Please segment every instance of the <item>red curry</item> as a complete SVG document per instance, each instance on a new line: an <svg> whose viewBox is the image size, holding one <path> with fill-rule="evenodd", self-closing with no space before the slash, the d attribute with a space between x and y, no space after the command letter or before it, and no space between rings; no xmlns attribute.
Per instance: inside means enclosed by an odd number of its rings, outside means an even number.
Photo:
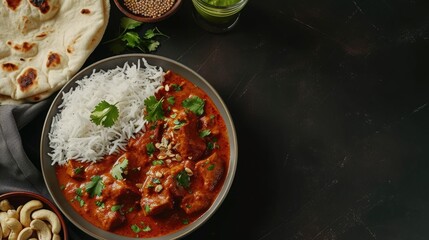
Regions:
<svg viewBox="0 0 429 240"><path fill-rule="evenodd" d="M165 74L164 87L155 96L158 100L162 99L163 119L148 123L145 131L129 141L126 149L119 154L106 156L97 163L84 163L71 160L64 166L56 166L56 174L65 196L80 215L93 224L105 230L121 235L132 237L153 237L165 235L177 231L198 218L210 207L222 187L229 164L229 144L225 123L216 107L206 93L189 81L170 71ZM194 109L185 106L189 99L203 101L202 108Z"/></svg>

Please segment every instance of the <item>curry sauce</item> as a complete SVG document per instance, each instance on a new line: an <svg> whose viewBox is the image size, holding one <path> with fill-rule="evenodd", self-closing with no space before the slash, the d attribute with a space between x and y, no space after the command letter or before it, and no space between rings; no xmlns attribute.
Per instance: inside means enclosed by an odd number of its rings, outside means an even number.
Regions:
<svg viewBox="0 0 429 240"><path fill-rule="evenodd" d="M116 234L131 237L156 237L175 232L199 218L211 205L217 196L223 184L228 169L230 152L227 132L225 123L217 108L207 94L188 80L168 70L162 88L154 95L159 104L159 111L163 116L146 124L146 131L139 133L136 137L129 140L126 148L117 154L109 155L96 163L84 163L70 159L65 166L56 166L56 175L65 197L81 216L98 227Z"/></svg>

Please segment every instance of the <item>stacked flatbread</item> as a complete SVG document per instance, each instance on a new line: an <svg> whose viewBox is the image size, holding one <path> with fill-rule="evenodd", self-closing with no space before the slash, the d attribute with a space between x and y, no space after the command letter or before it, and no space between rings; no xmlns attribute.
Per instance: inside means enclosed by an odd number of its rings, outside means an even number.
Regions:
<svg viewBox="0 0 429 240"><path fill-rule="evenodd" d="M25 102L35 102L44 99L62 87L82 66L88 57L99 43L105 31L108 22L110 6L109 0L0 0L0 49L0 104L17 104Z"/></svg>

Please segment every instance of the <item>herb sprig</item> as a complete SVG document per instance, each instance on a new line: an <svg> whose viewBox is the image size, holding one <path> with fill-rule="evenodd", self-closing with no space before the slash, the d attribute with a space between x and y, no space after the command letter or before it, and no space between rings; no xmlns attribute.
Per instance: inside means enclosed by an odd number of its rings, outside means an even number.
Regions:
<svg viewBox="0 0 429 240"><path fill-rule="evenodd" d="M93 122L97 125L102 125L105 127L111 127L119 117L119 111L115 104L111 104L104 100L97 105L91 113L90 117L92 122Z"/></svg>
<svg viewBox="0 0 429 240"><path fill-rule="evenodd" d="M120 27L122 31L118 36L103 43L105 44L109 43L110 44L109 48L113 53L117 54L121 53L125 51L127 47L132 48L136 48L145 53L155 51L160 46L160 42L154 39L158 36L169 37L161 32L157 27L145 30L143 37L140 37L139 33L135 31L129 31L135 29L141 26L142 22L136 21L127 17L122 17L120 21Z"/></svg>

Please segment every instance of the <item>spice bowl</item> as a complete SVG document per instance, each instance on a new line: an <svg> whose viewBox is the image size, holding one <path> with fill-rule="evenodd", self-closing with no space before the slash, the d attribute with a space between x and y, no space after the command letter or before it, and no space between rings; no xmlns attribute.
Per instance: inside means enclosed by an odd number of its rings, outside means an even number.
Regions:
<svg viewBox="0 0 429 240"><path fill-rule="evenodd" d="M130 18L140 22L144 22L149 23L158 22L168 18L176 12L180 6L183 0L166 0L162 1L156 0L114 0L115 4L121 12Z"/></svg>
<svg viewBox="0 0 429 240"><path fill-rule="evenodd" d="M26 239L32 237L37 237L41 239L50 235L55 239L59 238L65 240L69 240L67 225L60 211L50 200L43 196L32 192L20 191L15 192L11 192L0 195L0 219L8 219L11 228L13 224L21 237L27 236L27 238L21 238ZM12 228L8 235L9 239L16 239L17 234L12 234ZM45 227L48 228L49 234L46 234ZM17 229L17 224L21 226Z"/></svg>

